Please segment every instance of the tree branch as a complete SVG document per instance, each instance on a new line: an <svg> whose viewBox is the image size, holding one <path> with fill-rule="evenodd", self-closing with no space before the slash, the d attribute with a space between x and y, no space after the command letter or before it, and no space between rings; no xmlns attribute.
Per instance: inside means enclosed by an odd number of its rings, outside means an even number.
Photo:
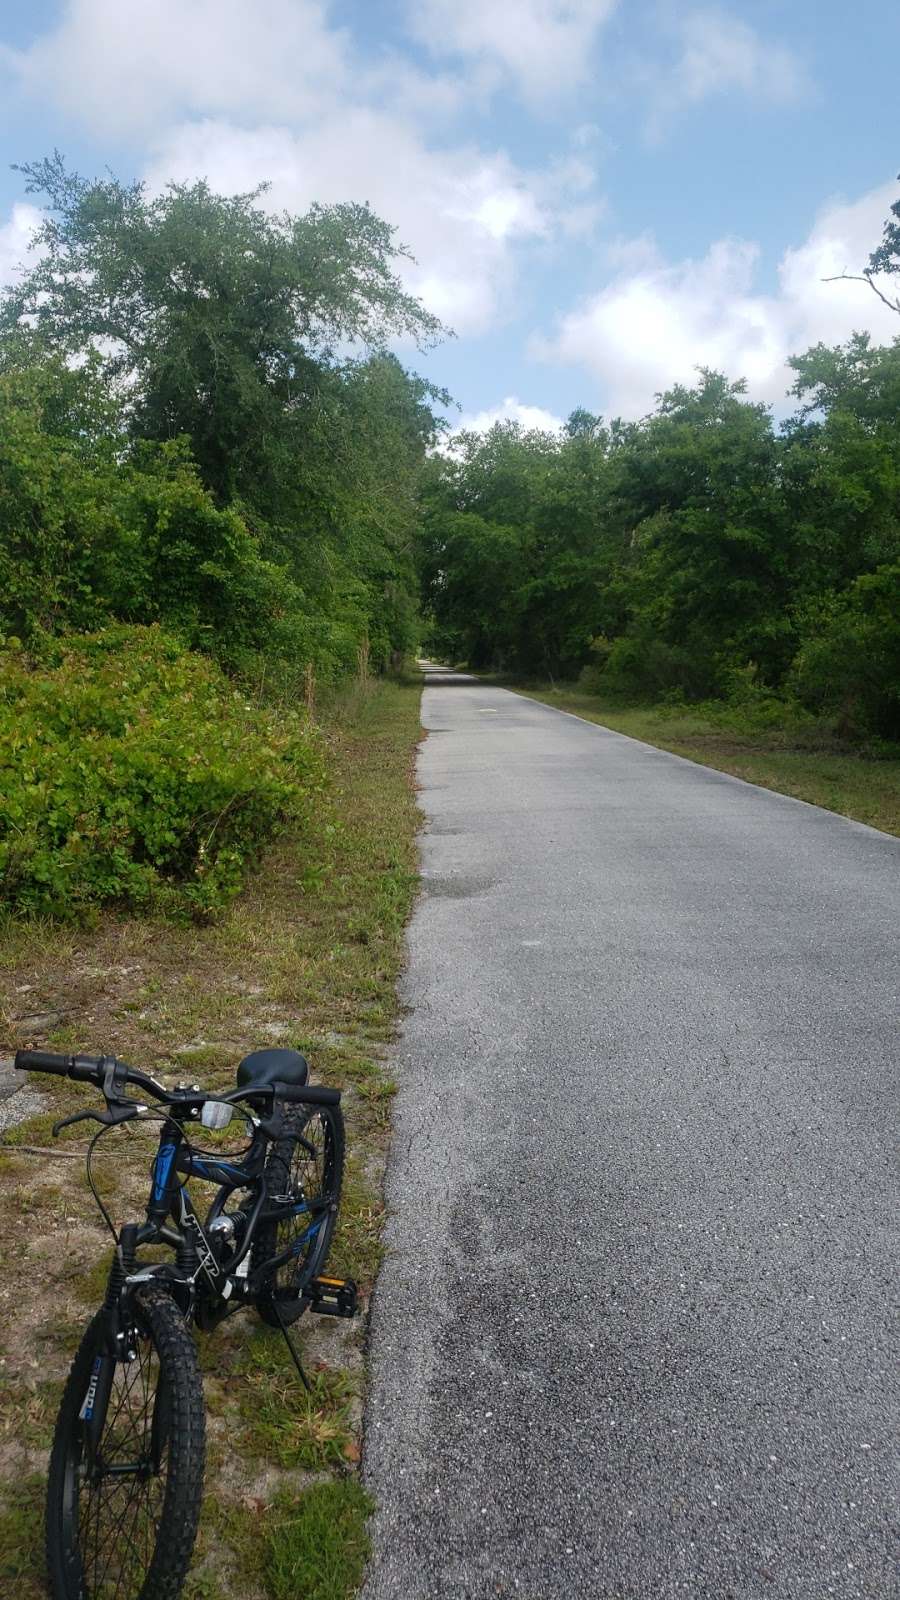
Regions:
<svg viewBox="0 0 900 1600"><path fill-rule="evenodd" d="M881 301L892 311L900 316L900 298L893 300L883 293L869 274L850 274L845 272L840 274L824 278L820 281L826 282L843 281L858 281L866 283Z"/></svg>

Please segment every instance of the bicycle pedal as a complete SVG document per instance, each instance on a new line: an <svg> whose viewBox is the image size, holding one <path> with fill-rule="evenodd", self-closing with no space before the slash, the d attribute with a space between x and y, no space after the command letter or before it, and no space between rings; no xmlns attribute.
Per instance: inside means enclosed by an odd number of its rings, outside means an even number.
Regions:
<svg viewBox="0 0 900 1600"><path fill-rule="evenodd" d="M317 1314L348 1318L352 1318L358 1312L358 1297L357 1286L353 1280L342 1280L325 1277L316 1277L309 1285L306 1290L310 1311Z"/></svg>

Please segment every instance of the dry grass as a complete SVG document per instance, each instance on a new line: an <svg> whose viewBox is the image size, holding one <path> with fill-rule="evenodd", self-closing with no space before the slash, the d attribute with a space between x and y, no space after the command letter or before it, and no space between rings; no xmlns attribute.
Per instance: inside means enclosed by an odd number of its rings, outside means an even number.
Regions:
<svg viewBox="0 0 900 1600"><path fill-rule="evenodd" d="M252 884L219 924L199 928L104 914L90 930L13 922L0 930L0 1054L27 1045L117 1055L164 1078L225 1085L242 1055L266 1043L298 1047L309 1053L315 1078L344 1088L349 1155L345 1203L332 1261L368 1290L378 1264L381 1215L380 1184L392 1087L382 1061L395 1027L404 928L416 887L414 755L419 733L419 685L362 686L332 704L324 720L334 781L303 833L283 839L266 858ZM286 1351L243 1312L201 1343L211 1418L206 1510L188 1595L191 1600L261 1600L284 1581L287 1505L302 1485L334 1481L334 1500L361 1505L353 1473L359 1455L362 1361L358 1326L309 1319L300 1339L316 1385L315 1404L300 1403ZM0 1137L0 1184L5 1220L0 1295L3 1388L27 1399L5 1409L0 1450L0 1588L13 1579L17 1600L36 1600L44 1594L35 1520L60 1384L87 1314L102 1293L108 1242L85 1187L82 1160L27 1154L51 1145L50 1124L62 1107L89 1102L91 1091L58 1080L34 1078L47 1103L39 1116ZM97 1171L116 1220L143 1210L153 1135L131 1127L111 1135ZM86 1146L83 1128L75 1128L57 1147L75 1154ZM253 1395L278 1394L278 1405L253 1406Z"/></svg>

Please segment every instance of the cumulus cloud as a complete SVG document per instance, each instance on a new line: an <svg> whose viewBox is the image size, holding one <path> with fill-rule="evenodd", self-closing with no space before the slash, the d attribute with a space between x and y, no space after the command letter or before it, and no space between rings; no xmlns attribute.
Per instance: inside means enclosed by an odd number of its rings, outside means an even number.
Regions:
<svg viewBox="0 0 900 1600"><path fill-rule="evenodd" d="M0 227L0 288L7 286L16 278L20 269L28 264L29 242L41 219L41 214L32 204L16 203L12 208L8 221Z"/></svg>
<svg viewBox="0 0 900 1600"><path fill-rule="evenodd" d="M563 420L545 408L521 402L515 395L504 398L497 406L472 413L465 413L453 431L488 432L497 422L516 421L525 429L557 433L563 426Z"/></svg>
<svg viewBox="0 0 900 1600"><path fill-rule="evenodd" d="M6 63L25 90L78 117L101 137L143 137L186 113L264 116L269 119L312 118L346 88L350 73L348 36L329 25L325 6L317 0L258 0L251 6L244 0L155 0L151 6L129 0L68 0L59 24L23 51L6 50Z"/></svg>
<svg viewBox="0 0 900 1600"><path fill-rule="evenodd" d="M898 319L861 283L821 281L845 270L859 270L876 241L896 192L894 184L885 184L852 203L832 202L820 214L805 242L782 255L775 293L761 293L756 286L761 258L756 243L728 238L713 243L702 259L666 263L647 237L618 248L610 281L561 318L553 336L533 340L533 352L542 359L585 367L596 380L606 412L634 418L651 409L655 393L677 382L692 382L698 366L716 367L733 378L746 377L750 394L782 408L793 377L786 358L819 341L835 344L862 329L885 341L900 334Z"/></svg>
<svg viewBox="0 0 900 1600"><path fill-rule="evenodd" d="M275 209L303 210L311 201L366 200L397 227L399 239L412 250L417 262L404 268L406 283L432 310L459 333L479 333L514 310L515 245L545 239L569 224L568 210L583 206L584 174L572 171L565 180L519 170L503 152L485 152L471 145L431 149L409 122L377 107L334 107L311 127L300 129L266 126L249 130L213 118L181 124L156 142L148 176L151 184L203 175L221 192L246 191L266 175L273 184L268 202Z"/></svg>
<svg viewBox="0 0 900 1600"><path fill-rule="evenodd" d="M450 143L444 125L463 105L462 79L423 70L409 59L384 56L361 61L350 35L332 25L325 0L180 0L161 0L149 7L127 0L69 0L59 24L26 50L4 55L23 89L76 115L97 134L142 141L149 154L146 174L153 185L203 176L220 192L245 191L271 179L271 205L302 210L312 201L366 200L392 223L419 263L404 270L406 284L459 333L475 334L514 313L517 258L523 244L590 232L600 214L592 170L582 156L525 173L500 149L483 148L466 136ZM536 27L543 14L552 40L570 7L529 0L529 16ZM580 27L591 9L586 0L575 0Z"/></svg>
<svg viewBox="0 0 900 1600"><path fill-rule="evenodd" d="M585 81L590 71L593 46L602 27L615 8L616 0L508 0L493 4L488 0L409 0L410 31L436 56L462 56L483 76L481 82L509 82L529 100L545 100L569 91Z"/></svg>

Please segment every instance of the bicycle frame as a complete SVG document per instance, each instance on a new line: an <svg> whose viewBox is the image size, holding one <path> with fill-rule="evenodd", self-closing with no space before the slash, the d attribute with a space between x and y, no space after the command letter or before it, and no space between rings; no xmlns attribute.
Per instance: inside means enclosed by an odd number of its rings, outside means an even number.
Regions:
<svg viewBox="0 0 900 1600"><path fill-rule="evenodd" d="M152 1168L150 1193L143 1225L126 1225L119 1237L119 1249L110 1274L110 1287L115 1277L119 1294L153 1279L165 1281L187 1317L206 1330L255 1297L262 1282L314 1239L322 1220L308 1203L280 1202L269 1196L264 1170L267 1150L272 1140L271 1130L255 1124L249 1148L239 1162L196 1154L187 1146L184 1125L191 1112L175 1107L162 1126ZM258 1264L251 1274L246 1264L260 1222L284 1221L305 1211L310 1212L311 1224L288 1248ZM231 1196L244 1188L254 1192L233 1253L215 1247L210 1237L211 1225L222 1215ZM186 1184L193 1177L219 1186L202 1223ZM135 1257L138 1248L162 1243L175 1251L175 1262L140 1266Z"/></svg>

